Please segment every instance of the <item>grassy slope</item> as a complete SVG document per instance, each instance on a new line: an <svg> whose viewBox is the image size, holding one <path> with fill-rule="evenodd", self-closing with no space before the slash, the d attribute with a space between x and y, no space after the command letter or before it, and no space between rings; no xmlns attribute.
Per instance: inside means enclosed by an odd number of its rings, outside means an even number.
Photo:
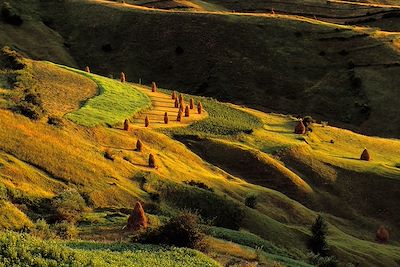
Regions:
<svg viewBox="0 0 400 267"><path fill-rule="evenodd" d="M88 79L83 76L61 68L54 65L39 61L32 61L32 74L38 82L37 90L40 94L43 101L45 110L47 111L49 115L53 115L62 116L67 113L72 112L80 108L82 103L83 103L88 99L96 95L98 90L95 82Z"/></svg>
<svg viewBox="0 0 400 267"><path fill-rule="evenodd" d="M48 2L43 8L48 16L54 16L53 28L58 30L62 36L70 38L71 52L83 67L88 63L106 75L123 68L131 80L156 81L162 86L247 104L262 109L270 109L285 112L316 115L320 119L332 121L338 125L372 134L396 136L399 130L396 90L399 75L392 75L388 71L398 73L398 66L389 64L398 61L399 55L393 46L396 36L376 33L372 30L341 26L292 16L266 15L218 14L156 11L132 8L124 6L84 1L77 1L55 6ZM351 79L353 71L348 68L350 60L355 63L354 76L361 78L361 87L354 90ZM385 77L384 95L380 89L378 78L370 78L371 71L377 77ZM184 25L185 28L178 33L172 25ZM382 117L392 120L390 124L379 122ZM112 50L102 50L103 45L109 45ZM370 107L370 114L364 110L365 105ZM114 31L114 25L121 25L118 31ZM382 105L388 101L392 101L390 106Z"/></svg>
<svg viewBox="0 0 400 267"><path fill-rule="evenodd" d="M27 199L38 199L51 197L68 187L77 187L80 192L88 194L95 207L131 207L138 198L149 203L149 196L140 185L143 176L150 181L160 179L178 183L188 180L202 181L219 193L224 193L241 202L250 192L259 195L259 204L256 210L245 208L245 218L242 227L278 245L304 250L307 230L314 217L314 212L277 191L247 183L232 176L229 167L224 171L205 162L181 144L160 133L145 129L128 133L120 130L99 127L91 129L80 127L67 122L64 127L58 128L48 125L43 122L34 122L5 110L0 110L0 132L2 156L5 162L4 167L0 169L1 181L15 200L23 202ZM319 193L325 189L320 188L312 176L303 172L301 168L292 167L291 162L285 159L286 151L291 152L295 149L304 147L304 141L292 133L295 121L287 116L269 114L248 110L237 111L235 106L223 105L211 100L202 100L206 109L210 108L210 119L203 121L202 127L194 126L186 130L178 128L174 135L201 134L205 138L214 138L235 149L236 143L273 154L285 151L282 156L283 162L287 162L290 172L294 172L310 184ZM342 130L329 127L322 128L316 127L312 134L305 138L313 152L302 151L313 160L313 164L305 163L306 166L321 167L313 172L318 173L324 171L321 179L327 179L329 174L336 174L324 165L319 166L316 155L323 161L332 165L350 170L357 169L361 174L370 175L374 170L378 170L372 180L382 179L391 181L386 176L397 177L396 169L386 167L395 162L398 141L366 137ZM366 222L365 227L357 230L357 221L341 213L329 218L330 222L337 226L332 232L330 237L339 256L344 260L366 262L365 257L354 252L349 254L345 250L349 241L362 248L363 253L374 255L379 252L389 256L384 262L390 264L396 259L397 247L377 245L370 246L375 228L378 223L376 219L369 219L373 212L364 212L361 221ZM356 148L350 150L349 145L358 143L362 146L368 146L374 159L387 165L377 164L373 161L368 164L345 158L352 154L356 158L360 151ZM156 155L159 166L159 170L152 170L146 167L147 156L150 152ZM228 119L222 120L215 119L222 114L230 114L229 109L239 117L238 124L232 124ZM138 153L132 150L138 137L145 143L145 153ZM333 145L320 139L334 138L338 146L336 151L329 148ZM107 148L115 157L114 161L107 160L102 155ZM334 199L324 199L327 205L335 206L339 202ZM209 132L212 125L225 131ZM355 210L364 202L360 199L353 206ZM34 190L26 190L27 183L35 185ZM250 131L246 134L238 133L237 128ZM387 186L398 189L395 181ZM385 144L393 149L379 150ZM338 159L336 153L342 153L343 157ZM266 162L264 168L271 168L270 164ZM371 187L365 187L366 193L371 191ZM395 212L395 202L390 205ZM343 176L337 174L337 180ZM378 195L381 190L371 195ZM392 239L397 239L395 232ZM251 116L244 112L252 112ZM17 175L9 175L11 171ZM325 206L321 209L329 211ZM297 158L290 156L290 160Z"/></svg>
<svg viewBox="0 0 400 267"><path fill-rule="evenodd" d="M85 105L78 110L70 113L65 117L81 125L91 127L96 126L100 124L105 125L114 125L122 122L126 119L132 117L141 111L150 107L151 103L149 97L129 84L122 84L118 81L112 79L99 76L94 74L90 74L82 71L70 69L91 79L96 82L100 90L100 94L86 102Z"/></svg>

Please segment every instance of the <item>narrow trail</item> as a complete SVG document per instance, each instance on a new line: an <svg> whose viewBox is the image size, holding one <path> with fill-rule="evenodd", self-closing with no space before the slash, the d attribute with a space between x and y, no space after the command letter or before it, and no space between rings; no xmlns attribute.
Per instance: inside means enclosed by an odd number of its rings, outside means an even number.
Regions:
<svg viewBox="0 0 400 267"><path fill-rule="evenodd" d="M197 108L197 102L195 102L194 109L190 109L190 117L185 117L183 111L181 123L177 121L177 117L179 109L174 107L174 101L170 95L160 92L152 92L151 88L137 85L135 88L149 96L152 102L152 108L140 114L139 116L135 117L131 123L132 127L146 128L145 126L145 117L147 116L149 120L149 125L147 128L157 128L180 127L187 126L194 122L208 117L207 112L203 109L202 113L198 115ZM169 121L168 124L164 124L164 115L167 111ZM190 105L187 101L185 105ZM179 93L176 94L179 96Z"/></svg>

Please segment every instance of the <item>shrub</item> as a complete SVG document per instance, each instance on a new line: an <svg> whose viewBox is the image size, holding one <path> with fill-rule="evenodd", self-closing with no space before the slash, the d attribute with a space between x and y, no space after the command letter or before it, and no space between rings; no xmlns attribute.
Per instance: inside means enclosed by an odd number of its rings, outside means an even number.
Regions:
<svg viewBox="0 0 400 267"><path fill-rule="evenodd" d="M81 213L86 210L86 205L84 200L80 194L75 189L71 189L65 191L53 198L51 204L55 212L58 221L62 221L75 222L81 218Z"/></svg>
<svg viewBox="0 0 400 267"><path fill-rule="evenodd" d="M308 258L309 264L310 262L313 266L322 267L334 267L338 266L339 263L337 259L333 256L323 257L319 255L313 254L315 253L310 253L309 257Z"/></svg>
<svg viewBox="0 0 400 267"><path fill-rule="evenodd" d="M129 122L127 119L125 119L124 124L124 129L125 131L129 131L130 127Z"/></svg>
<svg viewBox="0 0 400 267"><path fill-rule="evenodd" d="M144 210L140 202L136 202L134 209L128 218L127 229L130 230L136 231L142 229L147 229L147 218L145 214Z"/></svg>
<svg viewBox="0 0 400 267"><path fill-rule="evenodd" d="M192 180L188 181L184 181L185 184L192 186L194 186L198 188L203 189L208 191L213 192L213 189L208 186L202 182L199 182Z"/></svg>
<svg viewBox="0 0 400 267"><path fill-rule="evenodd" d="M75 224L71 222L65 221L61 221L63 222L57 223L53 226L54 230L59 237L65 239L73 239L77 237L79 233L79 231Z"/></svg>
<svg viewBox="0 0 400 267"><path fill-rule="evenodd" d="M148 162L148 166L151 168L156 168L156 164L154 155L152 154L150 154L149 157Z"/></svg>
<svg viewBox="0 0 400 267"><path fill-rule="evenodd" d="M141 242L155 244L162 244L171 245L179 247L183 247L192 248L200 250L205 250L204 235L202 231L198 216L189 212L185 211L172 218L164 225L156 229L149 231L142 235L139 239Z"/></svg>
<svg viewBox="0 0 400 267"><path fill-rule="evenodd" d="M369 161L370 161L370 155L367 149L365 148L362 153L360 157L360 160Z"/></svg>
<svg viewBox="0 0 400 267"><path fill-rule="evenodd" d="M306 128L310 127L314 122L315 124L315 120L310 116L305 116L302 120L303 123Z"/></svg>
<svg viewBox="0 0 400 267"><path fill-rule="evenodd" d="M152 92L156 92L157 90L157 86L155 82L152 82L152 84L151 88Z"/></svg>
<svg viewBox="0 0 400 267"><path fill-rule="evenodd" d="M143 144L138 138L136 145L136 151L141 152L143 148Z"/></svg>
<svg viewBox="0 0 400 267"><path fill-rule="evenodd" d="M1 14L3 19L6 23L14 25L19 26L23 23L23 21L20 15L8 2L4 2L1 9Z"/></svg>
<svg viewBox="0 0 400 267"><path fill-rule="evenodd" d="M15 106L16 111L17 111L23 115L33 120L37 120L41 118L44 114L44 110L40 107L33 104L25 101L22 101Z"/></svg>
<svg viewBox="0 0 400 267"><path fill-rule="evenodd" d="M35 222L34 226L35 227L31 229L31 234L32 234L37 237L44 239L48 239L56 237L55 236L55 234L51 229L48 223L43 219L39 219Z"/></svg>
<svg viewBox="0 0 400 267"><path fill-rule="evenodd" d="M389 239L389 232L385 227L381 225L378 229L376 233L376 240L381 243L388 243Z"/></svg>
<svg viewBox="0 0 400 267"><path fill-rule="evenodd" d="M250 195L245 198L245 204L246 206L251 208L254 209L257 205L257 196L255 195Z"/></svg>
<svg viewBox="0 0 400 267"><path fill-rule="evenodd" d="M121 72L120 75L120 80L123 84L126 80L126 77L124 72Z"/></svg>
<svg viewBox="0 0 400 267"><path fill-rule="evenodd" d="M63 122L62 118L58 117L55 117L51 116L53 117L48 117L48 119L47 123L54 126L60 127L64 126L64 122Z"/></svg>
<svg viewBox="0 0 400 267"><path fill-rule="evenodd" d="M167 112L165 112L164 117L164 123L167 124L168 124L169 120Z"/></svg>
<svg viewBox="0 0 400 267"><path fill-rule="evenodd" d="M308 246L314 254L318 254L324 257L328 255L329 254L329 250L328 245L326 241L326 236L328 229L328 227L324 219L321 215L318 215L318 216L315 221L311 228L311 231L312 235L309 240L308 245Z"/></svg>
<svg viewBox="0 0 400 267"><path fill-rule="evenodd" d="M145 118L145 127L148 127L150 122L149 123L149 119L147 115Z"/></svg>

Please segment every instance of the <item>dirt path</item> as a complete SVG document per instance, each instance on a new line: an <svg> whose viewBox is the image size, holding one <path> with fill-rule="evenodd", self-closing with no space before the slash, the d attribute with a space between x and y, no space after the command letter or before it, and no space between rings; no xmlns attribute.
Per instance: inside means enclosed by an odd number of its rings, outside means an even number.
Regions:
<svg viewBox="0 0 400 267"><path fill-rule="evenodd" d="M190 110L190 117L185 117L183 112L181 122L177 121L178 108L174 108L174 101L171 96L164 93L158 92L152 92L149 87L141 86L135 86L135 88L148 95L152 102L153 107L149 110L144 112L139 116L133 119L131 126L136 127L145 128L144 122L147 115L150 123L148 128L155 128L178 127L187 126L194 122L205 118L208 116L207 112L203 110L202 114L198 114L197 109L197 102L195 102L195 108ZM164 116L165 112L167 112L169 120L168 124L164 124ZM186 106L190 103L186 102ZM179 96L179 92L177 95Z"/></svg>

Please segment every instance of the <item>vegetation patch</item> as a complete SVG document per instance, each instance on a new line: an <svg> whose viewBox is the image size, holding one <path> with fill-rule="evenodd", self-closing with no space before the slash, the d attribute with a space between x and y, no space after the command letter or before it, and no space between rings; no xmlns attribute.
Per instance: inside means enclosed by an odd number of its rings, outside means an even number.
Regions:
<svg viewBox="0 0 400 267"><path fill-rule="evenodd" d="M195 122L186 128L180 128L169 130L168 131L178 135L195 134L205 134L219 136L235 135L241 133L252 133L254 130L263 126L261 120L255 116L235 108L229 104L223 103L211 98L194 96L185 96L185 101L189 102L189 98L193 98L196 103L200 102L204 108L208 113L209 116L203 120Z"/></svg>
<svg viewBox="0 0 400 267"><path fill-rule="evenodd" d="M24 234L19 234L11 232L0 233L0 266L166 266L219 266L217 263L199 252L190 249L182 248L167 248L150 245L115 243L110 244L89 242L67 242L43 240Z"/></svg>
<svg viewBox="0 0 400 267"><path fill-rule="evenodd" d="M98 125L114 125L123 122L126 118L130 118L151 106L151 101L147 95L135 89L135 87L127 83L122 83L112 79L103 77L93 74L66 67L65 68L86 76L93 80L98 86L100 91L99 95L88 100L79 110L66 114L65 117L78 124L89 127L94 127Z"/></svg>

